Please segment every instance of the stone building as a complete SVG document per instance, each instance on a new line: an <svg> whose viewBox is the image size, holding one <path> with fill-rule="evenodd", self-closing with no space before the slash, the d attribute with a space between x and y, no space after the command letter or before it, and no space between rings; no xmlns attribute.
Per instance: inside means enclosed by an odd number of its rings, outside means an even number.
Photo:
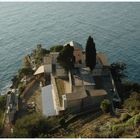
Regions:
<svg viewBox="0 0 140 140"><path fill-rule="evenodd" d="M106 98L108 99L112 102L115 96L119 101L120 99L117 93L113 79L110 72L109 65L106 55L98 52L96 55L97 59L96 60L96 64L95 68L91 74L90 69L86 67L85 62L85 52L80 44L74 41L72 41L64 45L65 46L68 44L74 48L75 64L75 68L70 72L66 72L64 68L60 66L57 62L57 57L59 54L59 52L55 53L51 53L45 57L44 58L44 65L39 70L39 67L35 74L37 74L39 71L50 75L50 85L45 86L45 84L42 88L43 114L47 116L51 116L58 115L62 112L66 110L70 112L75 113L92 108L97 109L95 108L100 108L100 104L102 100ZM114 92L112 94L112 88Z"/></svg>
<svg viewBox="0 0 140 140"><path fill-rule="evenodd" d="M74 41L70 41L70 42L65 44L64 46L66 46L68 44L74 48L74 53L73 54L75 57L75 63L77 64L81 64L83 61L83 57L82 52L83 50L82 45Z"/></svg>

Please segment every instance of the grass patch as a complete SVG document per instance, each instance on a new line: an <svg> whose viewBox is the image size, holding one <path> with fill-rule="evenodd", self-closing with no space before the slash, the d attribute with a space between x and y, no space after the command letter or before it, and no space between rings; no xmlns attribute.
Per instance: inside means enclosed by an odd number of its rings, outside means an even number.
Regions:
<svg viewBox="0 0 140 140"><path fill-rule="evenodd" d="M56 78L56 83L58 91L59 101L60 99L60 105L62 105L62 95L64 95L65 91L64 87L64 83L63 80L59 79Z"/></svg>

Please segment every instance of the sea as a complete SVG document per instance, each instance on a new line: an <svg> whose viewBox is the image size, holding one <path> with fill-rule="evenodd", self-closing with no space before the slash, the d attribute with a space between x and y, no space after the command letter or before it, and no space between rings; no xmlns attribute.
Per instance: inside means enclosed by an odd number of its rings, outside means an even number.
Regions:
<svg viewBox="0 0 140 140"><path fill-rule="evenodd" d="M49 48L54 45L62 44L62 45L72 40L79 42L85 49L86 42L89 35L93 36L96 46L96 50L99 52L103 52L107 54L109 62L112 63L118 61L127 63L127 71L128 79L136 82L140 82L140 15L140 3L138 2L82 2L61 2L63 3L55 2L12 2L14 3L6 2L0 2L0 93L4 94L6 89L11 85L11 79L18 71L22 64L22 60L24 56L30 53L38 44L42 44L43 48Z"/></svg>

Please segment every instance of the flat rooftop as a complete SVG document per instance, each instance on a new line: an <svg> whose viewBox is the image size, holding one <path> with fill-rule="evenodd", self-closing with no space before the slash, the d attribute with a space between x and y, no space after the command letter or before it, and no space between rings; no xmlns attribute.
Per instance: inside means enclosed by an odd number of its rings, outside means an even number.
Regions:
<svg viewBox="0 0 140 140"><path fill-rule="evenodd" d="M52 86L51 85L47 85L49 86L42 87L42 107L43 115L48 116L52 116L57 115L57 112L55 107L54 98L52 92Z"/></svg>

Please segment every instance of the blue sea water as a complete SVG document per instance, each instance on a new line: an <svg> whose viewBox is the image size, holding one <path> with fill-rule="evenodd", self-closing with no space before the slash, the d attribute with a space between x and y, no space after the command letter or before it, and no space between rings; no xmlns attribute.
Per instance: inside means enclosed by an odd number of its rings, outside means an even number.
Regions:
<svg viewBox="0 0 140 140"><path fill-rule="evenodd" d="M96 49L99 51L105 52L108 56L110 63L117 61L123 61L127 64L128 68L128 75L131 80L138 82L140 82L140 75L139 77L140 69L140 3L94 3L96 2L88 3L48 3L50 2L42 3L2 3L1 1L0 6L0 91L5 90L10 83L11 78L16 74L18 70L21 66L23 56L31 52L32 49L35 48L38 43L42 43L43 47L48 48L54 45L59 44L63 44L69 41L74 40L80 43L85 47L86 41L89 35L93 35L96 45Z"/></svg>

